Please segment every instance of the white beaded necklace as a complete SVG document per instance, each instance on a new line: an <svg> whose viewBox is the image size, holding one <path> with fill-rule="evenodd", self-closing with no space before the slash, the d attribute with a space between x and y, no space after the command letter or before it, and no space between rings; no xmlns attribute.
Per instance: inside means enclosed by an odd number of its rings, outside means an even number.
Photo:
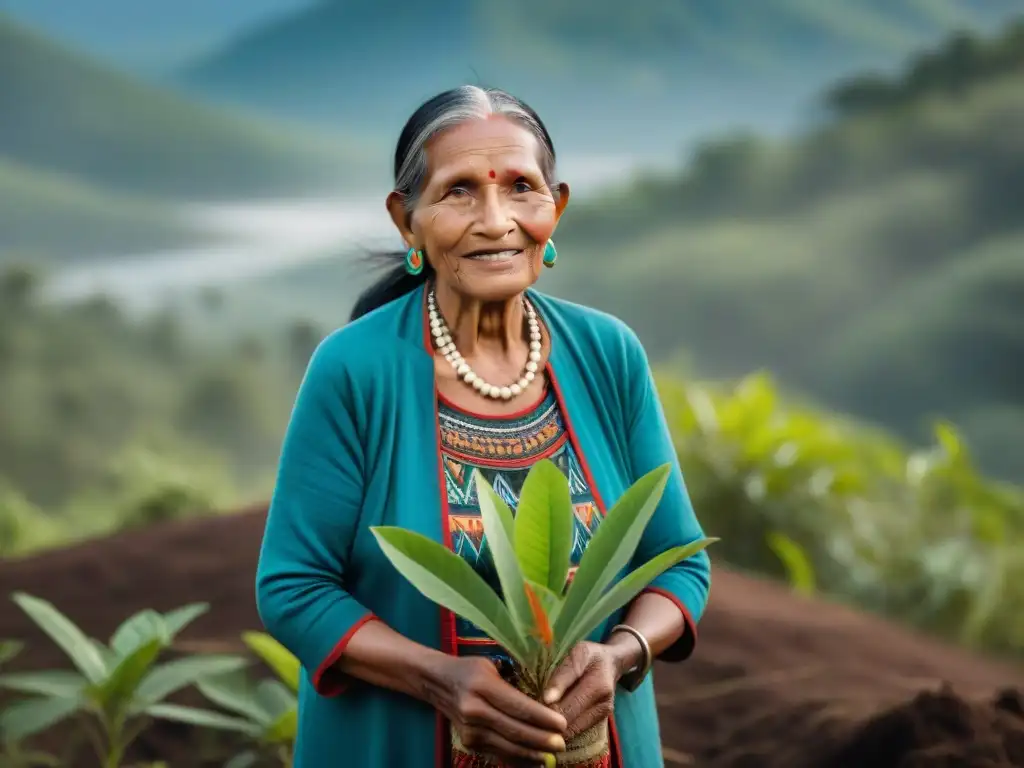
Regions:
<svg viewBox="0 0 1024 768"><path fill-rule="evenodd" d="M541 358L541 331L536 312L530 303L524 298L523 303L529 331L529 356L521 377L512 385L499 387L486 382L473 371L457 349L449 329L437 307L434 290L431 289L427 298L429 321L434 342L438 349L455 370L460 379L483 395L496 399L510 400L525 391L536 376Z"/></svg>

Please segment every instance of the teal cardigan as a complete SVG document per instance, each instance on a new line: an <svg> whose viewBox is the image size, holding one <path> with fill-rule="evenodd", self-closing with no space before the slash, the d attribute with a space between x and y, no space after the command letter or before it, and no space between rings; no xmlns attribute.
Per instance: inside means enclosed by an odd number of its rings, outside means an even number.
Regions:
<svg viewBox="0 0 1024 768"><path fill-rule="evenodd" d="M285 438L258 566L256 603L265 628L300 660L303 670L294 768L322 768L333 765L417 768L447 768L449 734L442 717L422 701L343 676L334 666L349 639L366 621L376 618L420 644L454 653L454 617L412 588L387 561L369 530L372 525L397 525L447 543L447 505L441 466L434 366L426 319L423 287L330 334L315 351L297 397ZM641 541L636 556L642 562L667 549L704 536L690 504L644 350L635 334L616 318L532 291L528 294L552 337L547 372L600 509L605 513L638 477L667 462L674 468L666 492ZM618 689L612 724L613 749L620 768L654 768L663 764L651 676L633 693ZM689 656L708 596L711 570L703 552L662 574L650 587L673 600L686 617L687 633L662 658L672 660ZM595 631L591 639L601 641L620 614Z"/></svg>

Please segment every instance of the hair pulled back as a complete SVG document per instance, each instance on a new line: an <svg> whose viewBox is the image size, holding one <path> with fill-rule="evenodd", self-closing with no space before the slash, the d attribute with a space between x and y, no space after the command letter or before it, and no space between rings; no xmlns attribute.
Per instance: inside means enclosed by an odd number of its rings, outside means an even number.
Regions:
<svg viewBox="0 0 1024 768"><path fill-rule="evenodd" d="M394 189L402 196L407 214L411 214L417 203L428 172L426 148L431 139L446 130L468 121L499 114L517 123L535 136L541 149L540 165L546 181L554 186L555 153L551 137L538 115L525 103L505 91L469 85L464 85L439 94L423 103L407 121L397 143L394 159ZM416 289L432 276L433 271L426 259L421 274L411 275L405 269L405 251L393 251L373 255L391 265L383 276L360 295L351 313L350 320L354 320Z"/></svg>

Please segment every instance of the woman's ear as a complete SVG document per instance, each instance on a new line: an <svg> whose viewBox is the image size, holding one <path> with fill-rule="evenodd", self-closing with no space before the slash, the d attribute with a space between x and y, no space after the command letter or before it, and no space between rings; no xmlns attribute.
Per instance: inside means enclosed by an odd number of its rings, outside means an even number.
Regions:
<svg viewBox="0 0 1024 768"><path fill-rule="evenodd" d="M395 226L398 230L402 238L409 248L415 247L414 236L410 226L411 219L405 207L405 197L399 191L393 191L387 196L386 203L387 209Z"/></svg>
<svg viewBox="0 0 1024 768"><path fill-rule="evenodd" d="M556 223L559 220L569 201L570 195L570 189L568 183L562 182L557 187L555 198Z"/></svg>

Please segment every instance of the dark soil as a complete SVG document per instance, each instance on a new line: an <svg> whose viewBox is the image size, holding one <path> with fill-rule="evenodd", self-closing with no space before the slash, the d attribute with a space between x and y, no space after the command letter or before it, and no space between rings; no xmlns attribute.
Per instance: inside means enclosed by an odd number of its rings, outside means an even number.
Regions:
<svg viewBox="0 0 1024 768"><path fill-rule="evenodd" d="M982 658L837 605L797 598L780 586L718 568L695 656L683 665L660 665L655 672L666 765L732 768L1001 768L1024 765L1024 669ZM144 607L168 610L193 601L209 601L213 608L181 637L181 650L240 650L239 633L259 626L254 606L254 570L263 524L262 509L241 514L158 526L22 560L0 563L0 593L23 590L52 601L92 635L105 639L123 618ZM164 759L174 768L221 764L199 759L216 747L185 727L158 725L138 742L138 759ZM25 668L65 667L62 653L38 633L13 604L0 599L0 636L27 639L29 647L17 666Z"/></svg>

